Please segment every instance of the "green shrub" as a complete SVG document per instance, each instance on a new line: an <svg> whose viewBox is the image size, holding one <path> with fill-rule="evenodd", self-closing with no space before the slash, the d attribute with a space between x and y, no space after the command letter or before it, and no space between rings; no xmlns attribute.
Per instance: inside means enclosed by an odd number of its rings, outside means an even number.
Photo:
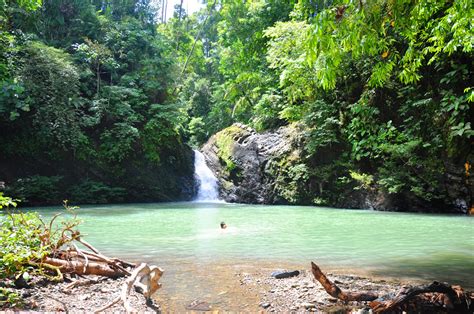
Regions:
<svg viewBox="0 0 474 314"><path fill-rule="evenodd" d="M19 295L15 292L9 289L0 287L0 309L17 307L22 305L22 301Z"/></svg>
<svg viewBox="0 0 474 314"><path fill-rule="evenodd" d="M50 253L50 247L44 246L41 237L45 235L42 221L37 213L29 212L31 213L10 213L2 220L0 234L0 243L2 243L0 250L0 278L16 278L32 270L31 263L38 262Z"/></svg>
<svg viewBox="0 0 474 314"><path fill-rule="evenodd" d="M61 176L48 176L34 175L24 178L20 178L17 180L7 188L7 192L11 195L13 195L17 198L22 200L22 202L35 203L61 203L60 192L60 184L63 177Z"/></svg>
<svg viewBox="0 0 474 314"><path fill-rule="evenodd" d="M54 255L54 252L66 244L79 237L80 233L75 228L80 223L73 211L76 207L69 207L65 201L64 206L67 212L74 214L73 218L66 219L58 223L54 223L60 214L56 214L49 222L45 223L41 218L39 214L35 212L22 212L14 210L15 204L11 198L3 196L0 192L0 205L6 214L0 216L0 280L6 279L15 280L21 277L26 281L30 279L31 275L38 274L46 277L51 280L62 280L62 275L58 268L42 263L45 257ZM0 296L0 300L7 302L10 298L7 296L5 301ZM51 273L58 276L51 276Z"/></svg>
<svg viewBox="0 0 474 314"><path fill-rule="evenodd" d="M104 183L91 180L85 180L79 184L72 187L71 190L71 199L76 203L86 203L90 204L99 203L117 202L122 201L126 191L124 188L118 187L112 187L105 184Z"/></svg>

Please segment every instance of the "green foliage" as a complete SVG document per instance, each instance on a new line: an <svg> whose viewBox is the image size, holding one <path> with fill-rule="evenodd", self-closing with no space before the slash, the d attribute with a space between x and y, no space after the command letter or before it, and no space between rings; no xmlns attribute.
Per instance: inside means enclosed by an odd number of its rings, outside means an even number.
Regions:
<svg viewBox="0 0 474 314"><path fill-rule="evenodd" d="M297 163L301 161L290 155L290 157L280 161L272 171L272 175L275 176L275 181L274 192L281 198L292 204L305 203L306 193L306 185L309 178L309 170L307 165L303 163Z"/></svg>
<svg viewBox="0 0 474 314"><path fill-rule="evenodd" d="M6 214L1 217L0 242L2 245L0 248L0 279L4 280L9 279L13 280L17 279L21 276L25 281L29 281L32 274L38 274L54 280L60 278L52 276L48 273L52 270L60 274L60 272L52 266L48 267L44 266L41 262L45 257L50 256L58 249L80 235L78 231L73 229L80 223L73 211L78 207L69 207L66 200L64 204L66 211L75 215L71 218L64 220L59 224L55 224L55 220L61 214L57 214L46 224L36 212L26 212L16 211L7 207ZM15 296L12 294L10 301L15 301Z"/></svg>
<svg viewBox="0 0 474 314"><path fill-rule="evenodd" d="M371 175L363 173L359 173L351 170L350 173L351 178L358 182L360 186L356 189L362 188L366 190L369 190L374 182L374 178L373 175Z"/></svg>
<svg viewBox="0 0 474 314"><path fill-rule="evenodd" d="M61 201L60 194L61 188L60 188L63 177L59 176L47 176L35 175L18 179L8 187L7 192L14 195L23 202L40 203L44 204L47 203L60 203Z"/></svg>
<svg viewBox="0 0 474 314"><path fill-rule="evenodd" d="M10 289L6 288L0 287L0 309L7 308L13 308L20 307L23 303L20 296L19 297L18 293Z"/></svg>
<svg viewBox="0 0 474 314"><path fill-rule="evenodd" d="M205 123L203 122L203 118L199 117L196 117L191 119L189 123L189 132L191 136L190 139L190 144L194 146L197 146L205 141L207 136L205 128Z"/></svg>
<svg viewBox="0 0 474 314"><path fill-rule="evenodd" d="M2 209L5 207L15 207L17 206L17 202L10 197L4 196L2 191L1 193L0 191L0 209Z"/></svg>
<svg viewBox="0 0 474 314"><path fill-rule="evenodd" d="M338 203L339 195L358 186L360 193L380 189L390 193L430 202L447 197L448 164L457 167L472 160L473 112L474 91L472 63L474 39L472 20L473 4L469 0L441 1L346 1L281 1L273 0L208 2L206 7L191 16L177 6L175 16L166 23L156 25L156 13L150 1L73 1L67 4L59 0L46 1L38 11L39 1L0 1L0 141L3 147L0 162L13 171L0 171L14 195L48 203L69 191L82 202L127 200L134 195L154 194L146 188L153 173L167 173L167 166L180 175L186 155L185 142L198 147L213 134L239 121L262 131L291 123L302 125L304 143L298 160L284 162L278 170L278 195L290 202ZM231 133L218 136L221 157L229 171L235 171L231 156ZM64 177L56 183L38 179L28 181L31 187L14 182L19 178L43 174L46 166L50 177ZM156 190L161 196L165 187L157 185Z"/></svg>
<svg viewBox="0 0 474 314"><path fill-rule="evenodd" d="M70 191L71 195L71 200L76 203L85 204L91 203L98 204L103 204L113 202L119 202L123 200L126 192L124 188L116 187L112 187L100 182L89 180L85 180L79 184L72 186Z"/></svg>
<svg viewBox="0 0 474 314"><path fill-rule="evenodd" d="M227 128L216 134L216 144L218 148L218 155L221 160L225 163L227 172L231 172L237 167L232 159L233 147L234 139L238 137L242 132L240 128L236 126L232 126Z"/></svg>
<svg viewBox="0 0 474 314"><path fill-rule="evenodd" d="M38 140L51 143L54 147L74 149L78 144L78 140L81 136L76 99L78 91L79 79L78 71L68 54L58 49L47 46L39 42L27 42L22 51L23 55L21 60L22 66L18 69L17 80L24 89L20 98L9 108L4 109L5 115L11 120L22 119L23 123L30 125L37 134Z"/></svg>
<svg viewBox="0 0 474 314"><path fill-rule="evenodd" d="M164 182L157 182L154 173L169 173L171 181L181 178L192 180L191 168L179 164L190 149L182 145L184 138L183 124L187 118L185 106L172 97L177 68L172 45L164 35L156 31L153 6L147 1L114 1L106 3L81 0L69 2L54 0L45 2L41 10L30 12L18 10L16 2L8 2L8 26L13 29L2 29L0 37L0 139L3 147L0 162L8 164L9 171L0 171L11 194L22 198L31 204L57 203L59 195L73 196L82 202L92 203L144 199L147 184L156 184L159 191L164 190ZM48 174L49 178L63 177L60 181L52 182L37 174ZM174 197L179 197L179 189L173 189ZM128 180L131 175L139 181ZM164 198L161 191L157 200ZM158 197L151 192L149 197ZM155 182L147 181L153 177Z"/></svg>
<svg viewBox="0 0 474 314"><path fill-rule="evenodd" d="M369 58L376 58L369 83L373 86L382 86L391 76L395 68L399 68L398 78L405 83L414 83L421 79L420 68L457 52L471 53L474 41L471 13L473 9L472 2L467 0L458 0L446 5L444 1L388 1L382 0L360 3L341 0L333 2L319 11L311 19L312 25L310 33L308 59L315 69L319 85L327 90L335 87L337 76L341 74L340 66L344 58L349 55L354 59ZM405 43L400 50L399 42ZM301 1L308 5L307 1Z"/></svg>
<svg viewBox="0 0 474 314"><path fill-rule="evenodd" d="M37 213L17 213L15 214L10 214L6 217L2 219L2 223L0 237L0 242L2 245L0 251L0 276L2 279L9 278L15 278L31 271L30 263L38 262L51 252L50 247L44 246L41 240L41 236L44 235L44 231L42 221Z"/></svg>

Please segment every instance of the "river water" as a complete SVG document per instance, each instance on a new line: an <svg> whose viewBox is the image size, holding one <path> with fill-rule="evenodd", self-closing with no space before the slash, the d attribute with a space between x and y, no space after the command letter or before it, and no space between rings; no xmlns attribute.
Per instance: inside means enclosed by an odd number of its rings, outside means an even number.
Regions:
<svg viewBox="0 0 474 314"><path fill-rule="evenodd" d="M425 282L437 280L474 288L474 218L462 216L399 213L298 206L273 206L194 202L176 203L110 205L84 206L78 210L78 217L84 221L80 228L86 239L106 254L131 260L151 262L165 268L163 292L169 302L175 301L181 306L195 297L210 298L231 289L232 274L247 268L253 269L264 268L268 270L282 268L308 269L309 262L314 261L327 270L334 270L346 273L360 273L371 276L421 280ZM39 212L46 217L58 211L39 208ZM221 231L219 225L224 220L229 227ZM243 310L225 304L226 309ZM224 293L220 302L227 300ZM180 309L171 304L169 309Z"/></svg>

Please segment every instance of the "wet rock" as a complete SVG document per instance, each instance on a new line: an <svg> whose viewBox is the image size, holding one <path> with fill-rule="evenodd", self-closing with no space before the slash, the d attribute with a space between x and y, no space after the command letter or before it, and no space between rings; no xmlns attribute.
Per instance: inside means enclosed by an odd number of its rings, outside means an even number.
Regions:
<svg viewBox="0 0 474 314"><path fill-rule="evenodd" d="M293 277L297 276L301 273L297 270L289 272L283 271L275 271L271 273L271 276L277 279L281 279Z"/></svg>
<svg viewBox="0 0 474 314"><path fill-rule="evenodd" d="M265 309L269 308L271 305L271 304L266 302L262 302L261 304L260 302L260 307L264 308Z"/></svg>

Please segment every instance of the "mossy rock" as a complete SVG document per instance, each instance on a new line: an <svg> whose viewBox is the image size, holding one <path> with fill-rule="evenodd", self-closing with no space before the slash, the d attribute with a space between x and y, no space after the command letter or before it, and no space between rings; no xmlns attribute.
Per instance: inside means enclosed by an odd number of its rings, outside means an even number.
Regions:
<svg viewBox="0 0 474 314"><path fill-rule="evenodd" d="M240 138L246 135L246 131L237 126L233 125L219 132L215 136L215 143L218 149L217 155L225 166L225 170L230 174L236 167L235 163L232 159L234 148L235 142Z"/></svg>

